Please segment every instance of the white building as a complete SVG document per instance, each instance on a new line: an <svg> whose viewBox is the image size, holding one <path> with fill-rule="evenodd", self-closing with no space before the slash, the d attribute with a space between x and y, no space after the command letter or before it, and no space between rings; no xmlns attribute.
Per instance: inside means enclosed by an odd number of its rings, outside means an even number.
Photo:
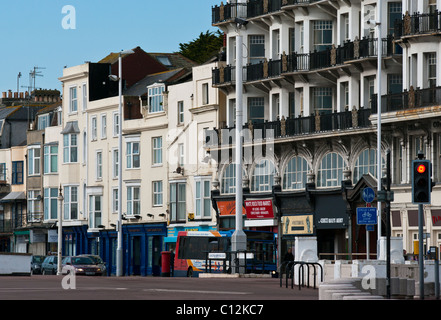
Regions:
<svg viewBox="0 0 441 320"><path fill-rule="evenodd" d="M365 226L356 224L355 207L365 205L360 197L360 190L367 186L377 190L376 130L377 58L379 42L382 49L381 89L383 114L382 155L391 148L393 174L392 178L395 200L392 204L392 224L393 236L402 236L405 250L411 254L418 228L415 224L415 207L410 200L410 162L421 148L433 163L435 183L439 180L438 102L439 66L436 58L439 53L439 16L436 9L441 4L434 1L382 1L381 35L370 21L377 20L378 1L336 1L258 0L245 2L239 0L213 7L213 24L226 33L227 53L226 64L214 70L214 85L226 94L227 106L227 127L234 127L235 93L235 39L239 32L244 41L244 92L243 97L244 121L251 129L275 129L275 139L265 139L250 146L274 143L274 157L253 158L253 162L244 165L245 197L273 197L285 222L294 222L305 227L292 230L284 227L282 255L296 235L308 234L317 236L319 253L324 257L336 257L338 253L366 253ZM425 230L431 234L428 245L440 246L441 242L439 215L438 190L435 186L431 205L425 207ZM235 187L231 162L219 165L218 174L220 199L230 197ZM370 247L375 253L377 238L372 235ZM281 191L271 192L271 188L280 180ZM385 218L383 214L381 234L385 234ZM247 23L238 28L236 17ZM306 220L313 221L313 228L306 228ZM403 16L409 10L410 16Z"/></svg>

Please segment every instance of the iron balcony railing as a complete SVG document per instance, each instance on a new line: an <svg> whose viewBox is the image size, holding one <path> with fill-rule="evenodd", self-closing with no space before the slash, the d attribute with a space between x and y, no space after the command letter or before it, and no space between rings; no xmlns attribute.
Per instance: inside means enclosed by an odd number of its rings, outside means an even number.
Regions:
<svg viewBox="0 0 441 320"><path fill-rule="evenodd" d="M423 89L418 89L414 90L411 86L411 89L398 93L389 94L381 96L381 107L382 113L401 111L433 106L437 106L441 105L441 87L434 87ZM378 114L377 94L373 94L372 97L372 114Z"/></svg>
<svg viewBox="0 0 441 320"><path fill-rule="evenodd" d="M243 82L262 80L280 76L287 73L300 72L306 72L341 65L350 61L376 57L378 52L378 39L366 37L360 40L348 41L337 47L333 46L325 50L306 53L294 53L290 55L283 54L279 59L263 61L257 64L250 64L244 67ZM227 65L229 66L213 69L213 84L216 85L235 82L235 66ZM395 45L393 36L390 35L386 38L382 39L382 56L385 57L398 53Z"/></svg>
<svg viewBox="0 0 441 320"><path fill-rule="evenodd" d="M246 3L231 3L223 4L212 7L212 25L228 21L233 20L237 18L247 19L275 12L280 11L282 6L282 0L270 0L266 1L260 0L250 0Z"/></svg>
<svg viewBox="0 0 441 320"><path fill-rule="evenodd" d="M371 109L355 109L351 111L338 112L326 114L317 114L306 117L288 118L284 118L273 121L267 121L255 123L250 122L242 128L249 129L254 139L281 138L292 137L317 133L362 128L367 128L371 127L371 123L369 117L371 113ZM236 127L208 130L207 133L205 147L211 147L221 145L229 145L235 143L227 133ZM226 137L230 137L228 141L224 141Z"/></svg>
<svg viewBox="0 0 441 320"><path fill-rule="evenodd" d="M435 11L431 13L421 13L417 12L411 15L408 13L403 16L402 20L397 20L395 23L394 31L397 38L404 36L424 34L437 33L441 32L441 12Z"/></svg>

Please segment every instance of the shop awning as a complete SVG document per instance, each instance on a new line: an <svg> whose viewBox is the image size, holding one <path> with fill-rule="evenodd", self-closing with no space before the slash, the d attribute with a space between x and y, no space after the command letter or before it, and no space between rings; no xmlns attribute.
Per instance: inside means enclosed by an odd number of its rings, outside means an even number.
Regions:
<svg viewBox="0 0 441 320"><path fill-rule="evenodd" d="M9 202L26 200L26 196L24 192L11 192L4 197L5 198L0 199L0 202Z"/></svg>

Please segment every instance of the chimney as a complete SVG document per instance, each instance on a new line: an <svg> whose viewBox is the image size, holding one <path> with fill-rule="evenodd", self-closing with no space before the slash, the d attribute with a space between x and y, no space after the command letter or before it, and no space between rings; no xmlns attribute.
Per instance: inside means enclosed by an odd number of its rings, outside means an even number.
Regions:
<svg viewBox="0 0 441 320"><path fill-rule="evenodd" d="M7 97L7 93L6 92L2 92L2 97L3 99Z"/></svg>
<svg viewBox="0 0 441 320"><path fill-rule="evenodd" d="M23 92L20 92L19 95L20 99L23 99L24 95Z"/></svg>
<svg viewBox="0 0 441 320"><path fill-rule="evenodd" d="M14 92L14 98L17 99L18 99L18 92Z"/></svg>

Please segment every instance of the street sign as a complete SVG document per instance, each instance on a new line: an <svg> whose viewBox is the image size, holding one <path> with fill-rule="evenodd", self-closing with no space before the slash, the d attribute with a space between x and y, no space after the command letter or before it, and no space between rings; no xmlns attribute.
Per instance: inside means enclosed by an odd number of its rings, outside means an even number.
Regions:
<svg viewBox="0 0 441 320"><path fill-rule="evenodd" d="M370 203L374 200L375 196L375 193L373 189L369 187L365 188L364 188L362 193L362 197L365 202Z"/></svg>
<svg viewBox="0 0 441 320"><path fill-rule="evenodd" d="M373 225L377 224L377 208L373 207L361 207L356 209L357 217L357 224L360 225Z"/></svg>

